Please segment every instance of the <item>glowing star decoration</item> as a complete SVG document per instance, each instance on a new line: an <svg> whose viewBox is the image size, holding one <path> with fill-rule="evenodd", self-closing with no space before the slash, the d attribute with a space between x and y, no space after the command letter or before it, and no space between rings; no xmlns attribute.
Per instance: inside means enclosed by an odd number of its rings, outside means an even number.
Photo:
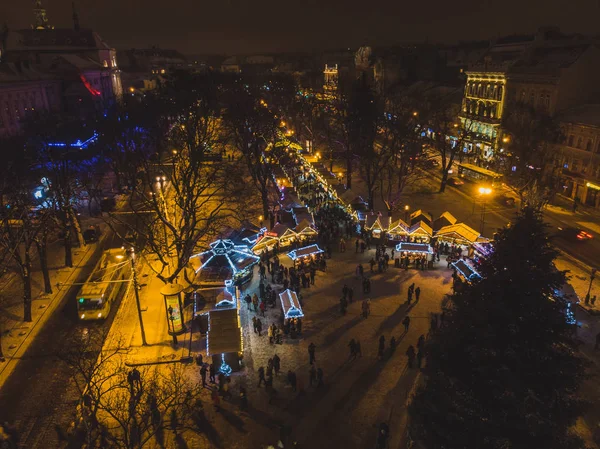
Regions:
<svg viewBox="0 0 600 449"><path fill-rule="evenodd" d="M223 353L222 352L221 357L222 363L219 369L219 373L220 372L226 376L227 376L231 375L232 371L232 368L225 362L225 358Z"/></svg>

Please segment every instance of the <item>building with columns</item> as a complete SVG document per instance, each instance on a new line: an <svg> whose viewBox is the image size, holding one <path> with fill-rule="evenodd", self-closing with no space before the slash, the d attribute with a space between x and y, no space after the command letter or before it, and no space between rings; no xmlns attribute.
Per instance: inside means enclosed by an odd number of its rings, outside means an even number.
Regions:
<svg viewBox="0 0 600 449"><path fill-rule="evenodd" d="M592 40L577 36L564 35L554 28L543 28L534 35L509 37L497 39L481 59L467 70L461 114L461 120L473 135L465 151L481 162L489 161L503 151L502 119L512 104L519 102L528 104L541 114L556 116L568 109L584 103L589 96L600 92L600 85L597 81L597 75L600 71L600 49Z"/></svg>

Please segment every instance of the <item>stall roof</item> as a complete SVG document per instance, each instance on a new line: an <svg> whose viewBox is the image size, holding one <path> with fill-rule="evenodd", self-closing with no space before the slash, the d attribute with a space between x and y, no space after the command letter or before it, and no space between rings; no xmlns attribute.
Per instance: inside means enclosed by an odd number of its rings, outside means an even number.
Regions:
<svg viewBox="0 0 600 449"><path fill-rule="evenodd" d="M355 202L355 200L357 197L356 193L351 189L347 189L340 197L340 198L343 202L347 204L351 204Z"/></svg>
<svg viewBox="0 0 600 449"><path fill-rule="evenodd" d="M419 221L424 221L429 225L431 225L432 221L432 217L430 214L419 209L411 214L410 217L410 221L411 225L415 224Z"/></svg>
<svg viewBox="0 0 600 449"><path fill-rule="evenodd" d="M283 311L285 318L299 318L304 316L303 312L298 299L296 292L287 289L279 294L280 299L282 306Z"/></svg>
<svg viewBox="0 0 600 449"><path fill-rule="evenodd" d="M402 219L398 219L398 220L392 222L389 227L388 232L391 233L399 234L408 235L409 227Z"/></svg>
<svg viewBox="0 0 600 449"><path fill-rule="evenodd" d="M317 232L313 227L313 225L308 220L304 219L296 226L295 231L296 233L301 234L299 233L306 234L316 234Z"/></svg>
<svg viewBox="0 0 600 449"><path fill-rule="evenodd" d="M481 278L480 274L469 264L464 260L461 259L451 264L468 282L472 282L476 279Z"/></svg>
<svg viewBox="0 0 600 449"><path fill-rule="evenodd" d="M400 242L396 247L396 251L400 252L421 253L425 253L432 254L433 252L429 244L418 243Z"/></svg>
<svg viewBox="0 0 600 449"><path fill-rule="evenodd" d="M447 212L442 213L433 223L433 230L436 231L446 226L452 225L456 224L457 220L451 213L446 211Z"/></svg>
<svg viewBox="0 0 600 449"><path fill-rule="evenodd" d="M413 224L409 229L409 234L412 235L425 235L430 237L433 235L433 231L431 227L425 222L424 221L420 221L418 222Z"/></svg>
<svg viewBox="0 0 600 449"><path fill-rule="evenodd" d="M463 223L459 223L452 225L446 226L440 229L436 233L436 237L442 237L465 241L465 242L470 243L475 243L480 235L479 233Z"/></svg>
<svg viewBox="0 0 600 449"><path fill-rule="evenodd" d="M382 225L381 220L382 216L381 213L377 213L371 212L366 217L365 228L368 230L374 229L378 229L383 230L384 228Z"/></svg>
<svg viewBox="0 0 600 449"><path fill-rule="evenodd" d="M314 254L322 253L323 251L318 245L314 244L294 250L288 253L288 255L292 260L296 260L302 257L308 256Z"/></svg>
<svg viewBox="0 0 600 449"><path fill-rule="evenodd" d="M241 330L238 321L238 313L237 309L226 309L224 310L214 310L209 313L209 328L207 340L207 350L209 355L225 353L241 352L242 348L242 342Z"/></svg>
<svg viewBox="0 0 600 449"><path fill-rule="evenodd" d="M281 238L290 234L295 232L287 226L280 223L278 223L269 231L268 231L266 235L278 238Z"/></svg>

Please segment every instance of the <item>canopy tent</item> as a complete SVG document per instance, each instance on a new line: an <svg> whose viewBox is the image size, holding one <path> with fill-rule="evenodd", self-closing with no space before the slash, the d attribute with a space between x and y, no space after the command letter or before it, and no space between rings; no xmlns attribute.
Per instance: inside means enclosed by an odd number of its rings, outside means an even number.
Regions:
<svg viewBox="0 0 600 449"><path fill-rule="evenodd" d="M223 285L227 280L231 280L236 283L247 281L251 276L252 268L260 259L250 251L246 245L235 245L232 240L226 239L220 239L210 244L210 249L201 253L194 255L190 259L198 258L201 264L196 270L197 275L196 280L199 284L210 284Z"/></svg>
<svg viewBox="0 0 600 449"><path fill-rule="evenodd" d="M415 223L410 227L408 231L410 236L416 239L421 240L427 240L431 238L433 234L433 230L427 223L423 221L418 221L420 222Z"/></svg>
<svg viewBox="0 0 600 449"><path fill-rule="evenodd" d="M418 243L400 242L396 247L396 251L401 252L415 253L424 254L433 254L433 251L429 244L423 243Z"/></svg>
<svg viewBox="0 0 600 449"><path fill-rule="evenodd" d="M397 239L401 237L409 236L409 226L401 219L397 220L392 222L389 227L388 233L392 239Z"/></svg>
<svg viewBox="0 0 600 449"><path fill-rule="evenodd" d="M446 226L438 230L435 236L440 241L445 241L451 243L463 244L470 245L476 242L480 235L479 233L463 223L459 223L452 225Z"/></svg>
<svg viewBox="0 0 600 449"><path fill-rule="evenodd" d="M432 222L432 217L430 214L419 209L411 214L410 217L410 224L413 225L421 221L423 221L429 226L431 226Z"/></svg>
<svg viewBox="0 0 600 449"><path fill-rule="evenodd" d="M298 299L296 292L287 289L278 295L280 299L285 319L296 318L300 318L304 316L303 312Z"/></svg>
<svg viewBox="0 0 600 449"><path fill-rule="evenodd" d="M457 223L457 219L449 212L447 211L443 213L433 222L433 231L437 231L443 227L453 225Z"/></svg>
<svg viewBox="0 0 600 449"><path fill-rule="evenodd" d="M323 252L323 250L319 248L318 244L315 244L294 250L288 253L288 256L294 261L298 260L302 258L315 255Z"/></svg>
<svg viewBox="0 0 600 449"><path fill-rule="evenodd" d="M214 310L209 313L209 321L207 337L207 355L230 353L242 353L242 333L239 324L238 313L238 309L225 309L223 310Z"/></svg>
<svg viewBox="0 0 600 449"><path fill-rule="evenodd" d="M481 278L481 275L466 261L461 259L451 264L457 271L466 281L470 283L476 280Z"/></svg>

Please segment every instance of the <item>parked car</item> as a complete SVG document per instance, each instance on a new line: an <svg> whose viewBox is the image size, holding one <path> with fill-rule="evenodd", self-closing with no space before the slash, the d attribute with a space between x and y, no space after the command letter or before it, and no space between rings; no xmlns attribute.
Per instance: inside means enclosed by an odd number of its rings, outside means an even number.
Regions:
<svg viewBox="0 0 600 449"><path fill-rule="evenodd" d="M464 185L464 181L463 181L459 178L453 177L451 177L447 179L447 184L451 186L458 187Z"/></svg>
<svg viewBox="0 0 600 449"><path fill-rule="evenodd" d="M84 231L83 232L83 237L86 244L88 244L98 242L99 238L100 238L101 234L100 228L97 226L90 226L89 228Z"/></svg>

